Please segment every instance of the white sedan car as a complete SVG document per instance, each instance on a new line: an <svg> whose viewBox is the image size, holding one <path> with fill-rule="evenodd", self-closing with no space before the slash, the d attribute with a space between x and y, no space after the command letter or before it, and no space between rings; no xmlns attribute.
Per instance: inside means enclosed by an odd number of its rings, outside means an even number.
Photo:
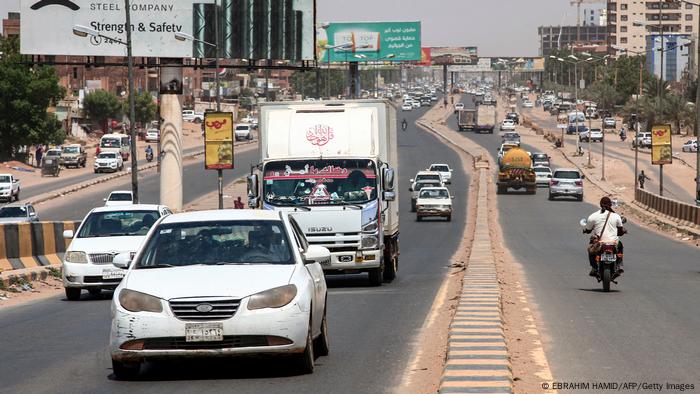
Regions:
<svg viewBox="0 0 700 394"><path fill-rule="evenodd" d="M133 205L133 195L131 191L112 191L106 199L102 200L105 202L105 206L116 206Z"/></svg>
<svg viewBox="0 0 700 394"><path fill-rule="evenodd" d="M280 212L241 210L219 210L184 213L168 216L155 225L132 261L129 253L115 257L114 265L123 268L129 267L128 272L113 296L110 348L114 374L119 379L135 378L143 361L187 357L228 357L238 355L267 354L290 355L300 373L313 373L315 356L326 356L329 350L326 316L326 284L321 265L330 262L330 252L324 247L309 245L294 218Z"/></svg>
<svg viewBox="0 0 700 394"><path fill-rule="evenodd" d="M683 152L697 152L698 150L698 140L696 139L694 140L690 140L683 144L682 149Z"/></svg>
<svg viewBox="0 0 700 394"><path fill-rule="evenodd" d="M160 140L160 133L158 129L148 129L145 136L145 141L148 142L159 142Z"/></svg>
<svg viewBox="0 0 700 394"><path fill-rule="evenodd" d="M94 173L105 172L115 172L123 170L123 159L121 155L115 152L102 152L97 155L95 159L94 166Z"/></svg>
<svg viewBox="0 0 700 394"><path fill-rule="evenodd" d="M402 105L402 111L411 111L413 109L413 105L409 102L407 102Z"/></svg>
<svg viewBox="0 0 700 394"><path fill-rule="evenodd" d="M162 205L136 204L127 206L112 206L95 208L88 213L76 231L70 230L64 231L63 235L65 239L72 239L65 253L62 271L62 275L66 298L71 301L79 300L83 289L87 290L93 295L99 294L102 289L115 289L124 275L126 271L114 267L112 263L115 256L120 253L135 253L151 227L158 219L171 213L167 207Z"/></svg>
<svg viewBox="0 0 700 394"><path fill-rule="evenodd" d="M427 171L440 172L441 179L444 184L451 184L451 178L453 170L446 164L431 164Z"/></svg>
<svg viewBox="0 0 700 394"><path fill-rule="evenodd" d="M500 126L500 130L503 131L509 130L510 131L514 131L515 129L515 123L513 120L509 119L504 119Z"/></svg>
<svg viewBox="0 0 700 394"><path fill-rule="evenodd" d="M537 186L549 186L549 183L552 177L552 172L550 167L546 166L534 166L533 169L535 173L536 177L536 182Z"/></svg>

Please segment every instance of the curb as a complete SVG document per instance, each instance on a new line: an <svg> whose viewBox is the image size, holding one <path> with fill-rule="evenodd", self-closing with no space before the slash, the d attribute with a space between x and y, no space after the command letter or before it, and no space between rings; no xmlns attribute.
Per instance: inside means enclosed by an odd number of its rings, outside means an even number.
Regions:
<svg viewBox="0 0 700 394"><path fill-rule="evenodd" d="M61 271L61 264L57 265L53 265L30 268L27 269L8 271L12 273L3 276L0 272L0 290L6 289L11 286L18 284L28 283L38 281L45 281L50 275L49 269L56 269Z"/></svg>
<svg viewBox="0 0 700 394"><path fill-rule="evenodd" d="M512 369L504 334L501 301L501 292L497 276L489 229L488 203L487 199L488 187L488 169L481 167L478 172L479 180L478 184L477 213L475 234L459 301L449 329L446 360L438 393L513 393Z"/></svg>
<svg viewBox="0 0 700 394"><path fill-rule="evenodd" d="M98 178L98 179L66 188L57 192L48 193L34 198L30 198L27 202L34 204L38 204L58 198L87 188L96 185L108 182L109 181L130 175L132 171L124 171L107 176ZM157 167L158 163L156 162L139 167L138 172L149 170ZM182 159L186 159L198 156L204 154L203 150L192 153L182 156ZM251 141L235 145L238 146L244 146L259 142L256 139Z"/></svg>

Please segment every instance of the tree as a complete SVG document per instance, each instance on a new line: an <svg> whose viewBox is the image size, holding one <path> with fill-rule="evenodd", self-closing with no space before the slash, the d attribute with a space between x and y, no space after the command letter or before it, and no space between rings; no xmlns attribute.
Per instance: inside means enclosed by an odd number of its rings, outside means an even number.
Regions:
<svg viewBox="0 0 700 394"><path fill-rule="evenodd" d="M613 106L620 101L620 94L609 84L603 81L597 81L584 92L584 97L596 102L601 109L612 110Z"/></svg>
<svg viewBox="0 0 700 394"><path fill-rule="evenodd" d="M152 95L148 92L143 92L135 95L135 121L138 123L145 124L155 119L156 116L157 106L153 99ZM129 100L125 100L123 103L123 108L122 110L124 114L130 114Z"/></svg>
<svg viewBox="0 0 700 394"><path fill-rule="evenodd" d="M122 114L122 105L116 95L110 92L102 90L97 90L86 95L83 102L84 109L88 117L100 125L106 133L107 129L107 120L118 117Z"/></svg>
<svg viewBox="0 0 700 394"><path fill-rule="evenodd" d="M5 158L15 157L21 147L41 143L58 144L63 142L65 138L65 131L61 128L61 124L54 115L47 112L48 107L55 104L65 96L65 90L59 84L53 68L43 66L33 68L21 63L22 59L19 53L19 44L17 38L0 38L0 51L3 55L0 59L0 157Z"/></svg>
<svg viewBox="0 0 700 394"><path fill-rule="evenodd" d="M670 93L663 99L663 112L665 120L673 124L676 133L680 134L684 126L690 125L694 125L695 117L694 107L691 106L684 97L676 94Z"/></svg>
<svg viewBox="0 0 700 394"><path fill-rule="evenodd" d="M302 93L302 84L304 95L314 97L316 93L316 72L295 72L291 78L291 83L295 92ZM347 75L346 70L330 69L330 95L333 97L344 94L347 84ZM319 70L320 75L319 82L320 80L319 92L322 97L327 96L328 88L328 69Z"/></svg>

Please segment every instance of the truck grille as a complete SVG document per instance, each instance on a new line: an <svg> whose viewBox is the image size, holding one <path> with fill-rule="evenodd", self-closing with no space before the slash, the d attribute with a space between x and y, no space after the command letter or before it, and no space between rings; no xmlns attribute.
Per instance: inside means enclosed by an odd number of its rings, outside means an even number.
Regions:
<svg viewBox="0 0 700 394"><path fill-rule="evenodd" d="M223 320L231 318L236 312L240 305L240 300L232 299L211 299L204 298L200 299L186 299L170 300L169 302L171 309L176 317L183 320ZM209 305L211 308L205 306L204 309L212 309L208 311L201 311L196 308L202 305Z"/></svg>
<svg viewBox="0 0 700 394"><path fill-rule="evenodd" d="M338 252L355 251L360 248L360 241L361 237L359 232L354 232L352 233L322 233L306 234L307 239L310 244L325 247L332 252Z"/></svg>

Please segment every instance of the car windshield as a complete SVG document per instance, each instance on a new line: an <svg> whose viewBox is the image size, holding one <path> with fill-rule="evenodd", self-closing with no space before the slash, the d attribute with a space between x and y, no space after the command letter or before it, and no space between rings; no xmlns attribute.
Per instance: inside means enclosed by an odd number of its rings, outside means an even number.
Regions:
<svg viewBox="0 0 700 394"><path fill-rule="evenodd" d="M445 172L449 172L449 169L447 165L434 165L429 169L432 171Z"/></svg>
<svg viewBox="0 0 700 394"><path fill-rule="evenodd" d="M265 166L263 179L265 202L279 206L362 204L377 199L377 177L374 163L370 160L348 159L346 160L314 160L275 162L270 163Z"/></svg>
<svg viewBox="0 0 700 394"><path fill-rule="evenodd" d="M135 210L124 210L121 211L93 212L86 218L77 236L79 238L107 237L120 236L144 236L160 216L157 211Z"/></svg>
<svg viewBox="0 0 700 394"><path fill-rule="evenodd" d="M101 153L96 157L99 159L114 159L117 157L116 153Z"/></svg>
<svg viewBox="0 0 700 394"><path fill-rule="evenodd" d="M443 189L430 189L426 190L422 190L420 193L419 198L424 199L442 199L449 198L449 196L447 190Z"/></svg>
<svg viewBox="0 0 700 394"><path fill-rule="evenodd" d="M101 140L100 147L105 148L119 148L120 146L120 138L113 137L115 138L104 138Z"/></svg>
<svg viewBox="0 0 700 394"><path fill-rule="evenodd" d="M0 183L11 183L11 177L6 175L2 176L0 176Z"/></svg>
<svg viewBox="0 0 700 394"><path fill-rule="evenodd" d="M424 181L429 180L440 181L441 179L439 174L420 174L416 176L415 181L416 182Z"/></svg>
<svg viewBox="0 0 700 394"><path fill-rule="evenodd" d="M67 147L63 148L63 153L70 154L76 154L80 152L80 148L78 147Z"/></svg>
<svg viewBox="0 0 700 394"><path fill-rule="evenodd" d="M132 197L131 193L111 193L108 200L111 201L132 201Z"/></svg>
<svg viewBox="0 0 700 394"><path fill-rule="evenodd" d="M5 207L0 209L0 218L5 218L26 217L27 215L26 208L24 207Z"/></svg>
<svg viewBox="0 0 700 394"><path fill-rule="evenodd" d="M135 269L141 269L167 267L176 267L196 265L257 264L294 264L289 241L281 221L268 221L241 220L235 221L191 222L166 224L158 227L148 241L141 256L135 265Z"/></svg>
<svg viewBox="0 0 700 394"><path fill-rule="evenodd" d="M576 171L556 171L554 174L554 178L563 179L579 179L580 177L579 173Z"/></svg>
<svg viewBox="0 0 700 394"><path fill-rule="evenodd" d="M238 125L240 126L236 126L236 130L248 130L249 128L249 126L245 125Z"/></svg>
<svg viewBox="0 0 700 394"><path fill-rule="evenodd" d="M439 182L427 181L422 181L424 182L420 182L416 183L416 185L414 189L414 191L419 191L426 187L436 187L441 186Z"/></svg>

